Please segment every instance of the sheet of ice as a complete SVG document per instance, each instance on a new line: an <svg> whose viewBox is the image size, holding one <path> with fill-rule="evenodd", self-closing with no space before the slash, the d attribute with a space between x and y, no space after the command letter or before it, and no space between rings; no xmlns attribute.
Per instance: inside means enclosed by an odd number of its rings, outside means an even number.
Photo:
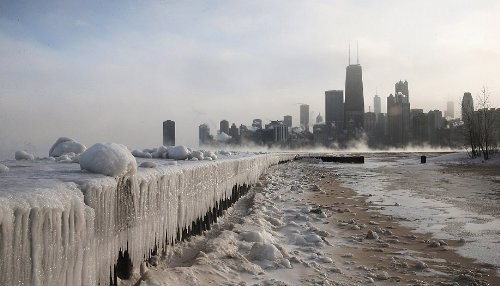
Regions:
<svg viewBox="0 0 500 286"><path fill-rule="evenodd" d="M130 176L135 174L137 170L137 163L134 157L127 148L126 146L115 143L106 142L95 144L88 149L79 156L78 160L82 169L94 173L102 174L114 177Z"/></svg>
<svg viewBox="0 0 500 286"><path fill-rule="evenodd" d="M124 177L111 177L81 171L78 164L62 164L58 162L45 160L29 161L9 161L3 162L12 171L0 175L0 255L5 258L0 261L0 285L11 285L15 283L50 285L107 285L120 249L128 249L134 265L140 265L144 257L148 257L155 244L160 248L165 246L165 242L174 243L177 230L191 227L192 222L202 217L220 201L230 196L234 185L253 184L272 165L293 156L285 154L275 154L255 155L243 154L237 157L214 161L176 161L145 159L139 159L140 163L148 161L158 164L157 168L140 168L135 175ZM91 146L86 152L93 152L108 150L101 146L94 150Z"/></svg>
<svg viewBox="0 0 500 286"><path fill-rule="evenodd" d="M489 263L500 266L500 258L497 254L500 249L498 245L498 236L500 232L500 209L495 198L498 184L490 180L486 180L480 176L465 176L458 174L440 172L443 167L433 163L466 163L468 159L462 154L431 154L427 164L420 164L419 155L401 156L394 156L386 154L365 158L365 164L361 165L323 163L323 166L338 174L345 186L352 188L363 195L370 195L369 200L380 207L383 213L407 219L402 223L424 233L431 232L437 238L458 239L463 238L468 242L462 247L458 248L458 252L465 256L477 259L482 262Z"/></svg>

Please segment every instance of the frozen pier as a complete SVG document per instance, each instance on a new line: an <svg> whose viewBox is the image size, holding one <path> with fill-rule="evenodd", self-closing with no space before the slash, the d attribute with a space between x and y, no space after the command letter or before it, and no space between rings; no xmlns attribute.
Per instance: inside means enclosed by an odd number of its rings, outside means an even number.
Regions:
<svg viewBox="0 0 500 286"><path fill-rule="evenodd" d="M293 159L292 154L245 154L213 161L173 161L156 159L138 159L139 163L146 161L154 162L153 168L139 168L137 174L127 177L116 178L93 174L80 170L79 164L65 163L44 160L30 161L9 161L3 162L11 171L0 174L0 264L0 285L106 285L111 283L119 253L126 250L134 266L138 266L156 248L161 249L191 234L203 231L230 205L272 165Z"/></svg>

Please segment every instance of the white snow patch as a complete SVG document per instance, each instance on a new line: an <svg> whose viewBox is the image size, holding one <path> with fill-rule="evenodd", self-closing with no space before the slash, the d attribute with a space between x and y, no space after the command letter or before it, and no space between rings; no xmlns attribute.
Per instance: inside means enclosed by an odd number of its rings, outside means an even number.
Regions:
<svg viewBox="0 0 500 286"><path fill-rule="evenodd" d="M95 144L89 148L79 156L79 161L81 168L90 172L102 174L109 176L115 177L127 175L134 175L137 171L137 162L126 146L115 143L105 142Z"/></svg>
<svg viewBox="0 0 500 286"><path fill-rule="evenodd" d="M175 146L168 149L168 158L178 160L185 160L189 158L190 153L187 147L186 147L182 145L177 145L179 146Z"/></svg>
<svg viewBox="0 0 500 286"><path fill-rule="evenodd" d="M9 170L10 169L6 166L2 164L0 164L0 173L8 172Z"/></svg>
<svg viewBox="0 0 500 286"><path fill-rule="evenodd" d="M34 155L29 153L25 151L16 151L15 154L15 159L18 160L33 160L35 159Z"/></svg>
<svg viewBox="0 0 500 286"><path fill-rule="evenodd" d="M66 137L61 137L57 139L57 140L52 146L49 151L49 156L52 157L58 157L64 154L72 153L76 154L80 154L86 150L86 146L78 142L73 139Z"/></svg>
<svg viewBox="0 0 500 286"><path fill-rule="evenodd" d="M249 259L254 260L261 260L259 261L266 260L275 261L283 258L283 256L276 246L270 243L265 243L257 242L252 245L251 251L250 249Z"/></svg>

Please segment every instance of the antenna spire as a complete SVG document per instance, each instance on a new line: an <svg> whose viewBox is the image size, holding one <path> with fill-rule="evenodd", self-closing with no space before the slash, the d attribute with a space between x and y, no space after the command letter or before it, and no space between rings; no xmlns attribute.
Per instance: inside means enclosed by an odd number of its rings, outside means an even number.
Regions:
<svg viewBox="0 0 500 286"><path fill-rule="evenodd" d="M349 56L348 63L350 66L350 41L349 44Z"/></svg>
<svg viewBox="0 0 500 286"><path fill-rule="evenodd" d="M359 66L359 45L357 40L357 50L356 51L357 63Z"/></svg>

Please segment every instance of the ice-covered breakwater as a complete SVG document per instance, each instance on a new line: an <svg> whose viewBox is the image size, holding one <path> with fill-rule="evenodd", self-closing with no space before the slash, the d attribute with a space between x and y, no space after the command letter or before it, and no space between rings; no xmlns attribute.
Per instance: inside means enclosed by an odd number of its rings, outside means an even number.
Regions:
<svg viewBox="0 0 500 286"><path fill-rule="evenodd" d="M109 285L120 250L127 250L134 265L139 265L155 246L161 248L175 241L194 227L199 227L201 222L207 219L207 215L219 210L219 205L227 203L238 186L254 184L269 166L294 158L289 154L258 154L218 160L197 162L183 161L175 165L168 165L172 161L154 160L158 168L140 168L134 176L114 178L81 171L79 165L49 161L11 161L3 162L11 171L0 174L0 268L0 285Z"/></svg>

